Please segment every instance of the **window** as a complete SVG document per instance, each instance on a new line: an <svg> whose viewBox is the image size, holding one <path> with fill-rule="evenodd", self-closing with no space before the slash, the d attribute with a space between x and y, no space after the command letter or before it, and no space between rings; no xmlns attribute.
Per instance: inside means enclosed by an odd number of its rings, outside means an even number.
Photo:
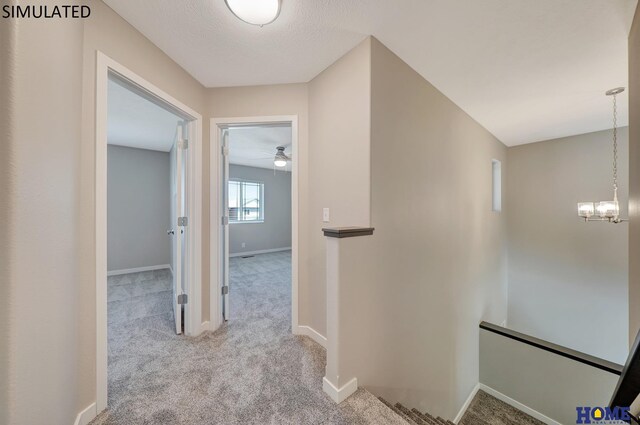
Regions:
<svg viewBox="0 0 640 425"><path fill-rule="evenodd" d="M255 182L234 180L230 180L228 197L229 205L229 221L234 223L253 222L262 222L264 219L264 206L263 202L264 184L259 182Z"/></svg>
<svg viewBox="0 0 640 425"><path fill-rule="evenodd" d="M502 204L502 186L501 161L493 159L492 162L492 186L493 184L492 193L492 210L495 212L500 212Z"/></svg>

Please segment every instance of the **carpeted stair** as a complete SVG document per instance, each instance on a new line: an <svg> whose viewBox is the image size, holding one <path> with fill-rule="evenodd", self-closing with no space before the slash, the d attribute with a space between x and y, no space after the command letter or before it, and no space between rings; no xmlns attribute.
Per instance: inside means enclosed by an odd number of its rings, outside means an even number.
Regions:
<svg viewBox="0 0 640 425"><path fill-rule="evenodd" d="M387 401L383 397L378 397L380 401L381 401L395 412L411 425L456 425L452 422L439 417L435 417L425 412L421 412L416 409L408 409L400 403L393 404Z"/></svg>
<svg viewBox="0 0 640 425"><path fill-rule="evenodd" d="M458 425L482 425L486 424L505 425L544 425L544 423L506 403L481 390L477 393L460 421Z"/></svg>
<svg viewBox="0 0 640 425"><path fill-rule="evenodd" d="M482 391L478 391L462 418L457 425L544 425L542 422L513 407ZM452 422L439 417L435 417L427 413L423 413L415 409L408 409L400 403L393 404L380 397L377 398L390 408L411 425L456 425Z"/></svg>

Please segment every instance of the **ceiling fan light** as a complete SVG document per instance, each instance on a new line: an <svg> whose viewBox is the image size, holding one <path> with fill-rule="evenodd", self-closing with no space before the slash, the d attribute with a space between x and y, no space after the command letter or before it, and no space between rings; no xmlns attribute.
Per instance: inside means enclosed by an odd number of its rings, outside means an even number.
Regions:
<svg viewBox="0 0 640 425"><path fill-rule="evenodd" d="M276 153L274 159L274 165L277 167L285 167L287 164L288 159L289 161L289 157L284 153L285 147L281 146L277 146L279 147L276 147Z"/></svg>
<svg viewBox="0 0 640 425"><path fill-rule="evenodd" d="M274 21L278 16L280 12L281 0L225 0L225 2L232 13L241 20L250 24L260 26L266 25Z"/></svg>

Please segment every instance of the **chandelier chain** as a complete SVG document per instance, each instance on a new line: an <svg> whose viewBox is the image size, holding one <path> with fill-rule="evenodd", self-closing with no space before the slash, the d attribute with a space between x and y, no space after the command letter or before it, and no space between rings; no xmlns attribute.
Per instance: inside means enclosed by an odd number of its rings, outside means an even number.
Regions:
<svg viewBox="0 0 640 425"><path fill-rule="evenodd" d="M596 202L578 202L578 214L585 222L594 221L603 221L616 224L629 221L620 217L620 203L618 197L618 136L617 95L625 91L625 87L618 87L604 92L608 96L612 96L613 110L613 130L612 134L613 144L613 200Z"/></svg>
<svg viewBox="0 0 640 425"><path fill-rule="evenodd" d="M617 97L614 93L613 98L613 184L615 190L618 186L617 183L617 157L618 155L617 146Z"/></svg>

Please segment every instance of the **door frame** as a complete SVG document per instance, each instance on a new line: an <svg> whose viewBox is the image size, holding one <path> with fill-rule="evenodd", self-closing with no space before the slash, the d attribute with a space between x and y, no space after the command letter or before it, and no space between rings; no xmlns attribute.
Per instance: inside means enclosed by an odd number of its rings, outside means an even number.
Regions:
<svg viewBox="0 0 640 425"><path fill-rule="evenodd" d="M223 243L223 235L221 231L223 211L221 187L222 181L222 130L235 125L243 126L252 125L290 124L292 133L292 186L291 191L292 227L292 258L291 267L292 333L299 334L298 321L299 235L299 206L298 202L299 174L298 115L277 115L275 116L255 116L243 117L211 118L210 124L210 256L210 329L214 332L222 323L222 290L223 280L222 271L223 253L221 248Z"/></svg>
<svg viewBox="0 0 640 425"><path fill-rule="evenodd" d="M95 257L96 273L95 277L96 293L96 409L98 414L107 407L107 277L107 125L108 103L107 99L109 74L113 74L131 84L139 94L174 111L178 115L189 121L188 129L189 145L187 184L189 223L186 229L189 233L187 250L188 260L187 270L189 277L186 291L188 298L185 311L185 334L196 336L206 328L201 322L201 282L202 176L202 115L181 102L100 51L96 52L95 127Z"/></svg>

